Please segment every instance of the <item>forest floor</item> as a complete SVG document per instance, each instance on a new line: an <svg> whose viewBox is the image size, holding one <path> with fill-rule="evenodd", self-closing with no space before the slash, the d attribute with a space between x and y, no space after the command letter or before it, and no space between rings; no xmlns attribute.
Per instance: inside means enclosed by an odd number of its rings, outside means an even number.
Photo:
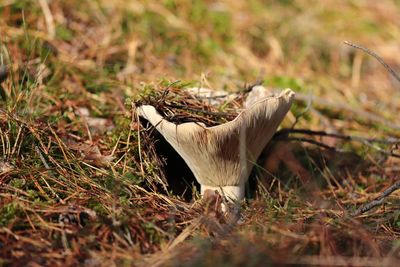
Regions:
<svg viewBox="0 0 400 267"><path fill-rule="evenodd" d="M247 1L154 1L5 0L0 4L0 266L275 266L293 265L308 266L396 266L400 259L400 192L393 192L378 206L365 212L353 214L399 180L400 84L377 60L359 49L343 44L348 41L370 48L395 70L400 67L400 1L319 1L315 0ZM239 94L257 82L272 90L290 88L296 92L296 100L280 127L293 130L284 139L275 136L263 153L249 182L246 202L242 206L241 221L236 224L229 223L215 205L215 199L200 201L197 184L184 162L146 122L137 118L136 107L146 99L180 101L182 89L199 86ZM218 111L227 113L224 104Z"/></svg>

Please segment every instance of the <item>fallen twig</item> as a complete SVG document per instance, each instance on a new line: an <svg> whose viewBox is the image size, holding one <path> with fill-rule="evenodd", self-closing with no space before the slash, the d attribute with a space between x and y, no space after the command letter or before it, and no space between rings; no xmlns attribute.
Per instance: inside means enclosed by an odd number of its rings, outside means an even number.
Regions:
<svg viewBox="0 0 400 267"><path fill-rule="evenodd" d="M275 133L275 139L282 139L292 141L297 141L304 142L316 145L324 148L330 150L337 151L341 151L334 147L329 146L321 142L315 141L316 140L300 137L289 137L289 134L300 134L314 136L323 136L335 138L340 139L347 141L354 141L359 142L367 146L372 148L385 155L400 158L400 154L395 153L391 151L387 151L380 148L374 145L374 143L384 144L389 145L395 145L400 144L400 139L390 138L386 140L382 139L368 138L358 136L346 135L342 134L330 133L323 131L316 131L305 129L298 129L284 128Z"/></svg>
<svg viewBox="0 0 400 267"><path fill-rule="evenodd" d="M282 139L290 141L295 141L307 143L315 145L326 149L334 151L338 151L338 149L334 147L327 145L321 142L319 142L315 140L306 138L298 137L287 137Z"/></svg>
<svg viewBox="0 0 400 267"><path fill-rule="evenodd" d="M359 208L353 213L350 215L355 216L357 216L370 210L377 206L378 206L384 203L386 197L387 197L394 192L399 189L400 189L400 180L396 182L396 183L389 187L380 194L377 198L370 202L363 205Z"/></svg>
<svg viewBox="0 0 400 267"><path fill-rule="evenodd" d="M392 129L400 130L400 126L399 125L384 118L380 116L370 112L358 109L342 103L335 103L319 97L308 95L303 94L298 92L296 92L295 100L300 102L304 102L309 103L309 101L316 104L327 108L331 108L343 112L347 112L352 113L367 121L383 124L385 126Z"/></svg>
<svg viewBox="0 0 400 267"><path fill-rule="evenodd" d="M400 144L400 139L391 138L385 139L366 138L364 137L348 135L343 134L329 133L325 131L317 131L306 129L297 129L286 128L279 130L276 134L276 135L287 134L300 134L313 135L331 137L350 141L365 142L373 143L390 144Z"/></svg>

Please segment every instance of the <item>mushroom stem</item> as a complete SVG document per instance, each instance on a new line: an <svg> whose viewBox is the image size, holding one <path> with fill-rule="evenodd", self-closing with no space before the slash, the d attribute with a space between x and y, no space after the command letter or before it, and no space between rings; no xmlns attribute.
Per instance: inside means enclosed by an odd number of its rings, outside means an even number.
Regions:
<svg viewBox="0 0 400 267"><path fill-rule="evenodd" d="M217 191L220 195L224 197L228 200L234 202L232 201L242 200L244 199L245 189L244 183L243 185L231 186L218 186L220 187L215 186L205 185L201 185L201 195L203 196L206 190L210 190L214 192Z"/></svg>

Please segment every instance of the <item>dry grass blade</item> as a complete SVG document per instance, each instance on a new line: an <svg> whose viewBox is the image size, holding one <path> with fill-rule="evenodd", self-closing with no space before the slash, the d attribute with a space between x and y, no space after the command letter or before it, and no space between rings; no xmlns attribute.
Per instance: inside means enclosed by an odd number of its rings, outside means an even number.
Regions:
<svg viewBox="0 0 400 267"><path fill-rule="evenodd" d="M385 68L388 71L394 76L399 83L400 81L400 76L394 71L392 67L391 67L377 54L369 49L357 44L352 43L347 41L344 41L345 44L355 48L359 49L363 51L369 55L373 57L381 63Z"/></svg>

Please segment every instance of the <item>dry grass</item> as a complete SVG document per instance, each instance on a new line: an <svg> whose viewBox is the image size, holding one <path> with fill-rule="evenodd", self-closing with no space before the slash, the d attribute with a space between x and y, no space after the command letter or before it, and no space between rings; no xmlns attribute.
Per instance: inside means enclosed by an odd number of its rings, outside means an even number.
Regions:
<svg viewBox="0 0 400 267"><path fill-rule="evenodd" d="M400 7L398 1L266 1L111 1L12 0L0 2L0 64L8 66L8 78L0 83L0 265L26 265L71 266L80 265L226 266L305 265L340 266L395 266L400 259L399 193L393 193L383 205L355 218L350 213L399 179L398 158L382 154L379 150L398 152L397 144L356 142L325 136L312 136L307 138L337 149L326 149L302 142L277 139L265 150L250 185L250 197L243 207L243 223L234 225L222 215L215 198L198 202L192 183L185 188L195 200L187 201L172 192L174 177L164 171L166 160L158 155L158 139L135 114L135 103L158 103L166 114L179 113L175 120L182 121L188 113L211 124L230 119L219 115L235 113L236 102L216 108L187 97L181 88L196 86L243 93L246 86L260 80L269 88L291 87L299 96L282 126L310 129L385 140L399 138L399 85L378 62L363 53L343 44L344 40L359 43L375 51L396 69L399 65ZM200 108L204 111L182 109L181 106Z"/></svg>

